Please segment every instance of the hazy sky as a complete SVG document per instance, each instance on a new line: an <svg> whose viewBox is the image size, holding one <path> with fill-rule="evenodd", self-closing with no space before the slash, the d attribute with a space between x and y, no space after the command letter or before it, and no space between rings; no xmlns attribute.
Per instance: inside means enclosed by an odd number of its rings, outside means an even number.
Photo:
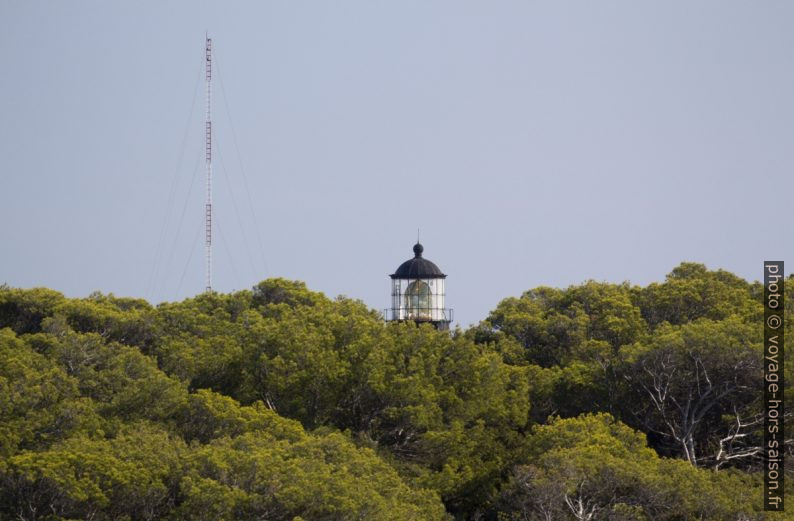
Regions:
<svg viewBox="0 0 794 521"><path fill-rule="evenodd" d="M543 284L562 287L589 279L645 284L660 280L681 261L697 261L756 280L766 259L793 259L791 230L794 151L794 1L442 1L118 2L0 1L0 281L19 287L47 286L78 297L97 290L156 301L180 299L203 291L203 38L207 30L215 43L215 195L214 288L221 291L246 288L270 276L298 279L331 296L345 294L378 309L389 306L389 273L410 256L419 226L426 256L447 272L447 300L462 325L479 322L503 298Z"/></svg>

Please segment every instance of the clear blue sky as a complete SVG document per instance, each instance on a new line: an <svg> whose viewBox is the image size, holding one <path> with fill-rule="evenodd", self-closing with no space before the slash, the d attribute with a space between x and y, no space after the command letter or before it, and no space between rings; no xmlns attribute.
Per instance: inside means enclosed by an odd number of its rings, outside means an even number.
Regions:
<svg viewBox="0 0 794 521"><path fill-rule="evenodd" d="M791 235L794 151L794 3L787 1L482 1L78 2L2 1L0 13L0 281L19 287L47 286L77 297L97 290L158 301L180 299L203 291L203 141L203 86L199 82L205 30L214 39L220 76L215 84L215 213L220 232L215 241L215 289L244 289L269 276L298 279L331 296L346 294L379 309L389 305L389 273L410 256L419 226L426 256L446 271L448 302L463 325L480 321L501 299L540 285L564 286L590 279L644 284L661 279L682 260L696 261L758 280L763 260L794 258Z"/></svg>

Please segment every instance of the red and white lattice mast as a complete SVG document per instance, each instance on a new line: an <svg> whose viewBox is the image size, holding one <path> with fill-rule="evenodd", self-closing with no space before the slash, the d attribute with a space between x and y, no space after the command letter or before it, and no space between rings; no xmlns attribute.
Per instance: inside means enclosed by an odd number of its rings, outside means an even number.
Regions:
<svg viewBox="0 0 794 521"><path fill-rule="evenodd" d="M205 66L206 92L205 147L206 183L205 218L205 239L206 261L206 292L212 292L212 193L211 189L212 173L212 134L211 111L211 83L212 61L212 40L206 35L205 53L206 57Z"/></svg>

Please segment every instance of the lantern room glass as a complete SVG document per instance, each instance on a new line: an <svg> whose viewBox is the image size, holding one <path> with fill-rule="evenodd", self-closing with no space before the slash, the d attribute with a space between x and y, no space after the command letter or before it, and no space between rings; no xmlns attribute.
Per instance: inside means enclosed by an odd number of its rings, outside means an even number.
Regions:
<svg viewBox="0 0 794 521"><path fill-rule="evenodd" d="M432 297L429 285L419 279L410 283L405 291L404 302L404 306L407 311L409 319L431 320L430 314Z"/></svg>
<svg viewBox="0 0 794 521"><path fill-rule="evenodd" d="M438 322L449 321L448 312L444 307L445 302L444 279L438 278L430 279L392 279L392 320L408 320Z"/></svg>

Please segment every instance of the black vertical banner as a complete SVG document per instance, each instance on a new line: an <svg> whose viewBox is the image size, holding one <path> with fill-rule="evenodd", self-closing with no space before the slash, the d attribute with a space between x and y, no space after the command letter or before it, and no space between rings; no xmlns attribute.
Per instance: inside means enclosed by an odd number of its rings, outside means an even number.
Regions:
<svg viewBox="0 0 794 521"><path fill-rule="evenodd" d="M783 379L784 337L784 261L764 261L764 268L764 419L764 448L765 452L764 485L764 511L784 511L784 410L784 383Z"/></svg>

